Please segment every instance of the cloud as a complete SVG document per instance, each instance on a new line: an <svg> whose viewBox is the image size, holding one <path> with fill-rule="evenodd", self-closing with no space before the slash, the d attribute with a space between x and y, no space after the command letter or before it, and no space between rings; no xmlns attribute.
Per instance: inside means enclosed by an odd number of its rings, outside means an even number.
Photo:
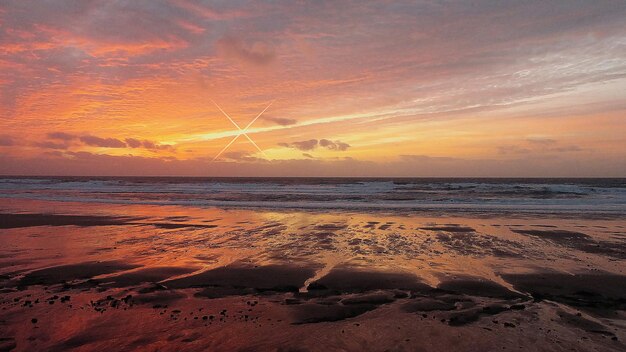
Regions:
<svg viewBox="0 0 626 352"><path fill-rule="evenodd" d="M50 141L39 142L32 144L38 147L48 149L68 149L71 141L78 140L78 145L82 144L83 145L106 148L141 148L151 150L168 150L173 151L174 147L170 145L159 144L156 142L148 140L142 140L134 138L127 138L123 141L117 138L103 137L88 135L78 135L58 131L45 134Z"/></svg>
<svg viewBox="0 0 626 352"><path fill-rule="evenodd" d="M143 145L142 141L132 138L128 138L125 140L128 146L132 148L138 148L142 146Z"/></svg>
<svg viewBox="0 0 626 352"><path fill-rule="evenodd" d="M77 136L75 135L63 132L52 132L47 134L48 139L54 139L58 140L67 141L73 140L77 138Z"/></svg>
<svg viewBox="0 0 626 352"><path fill-rule="evenodd" d="M290 143L278 143L278 145L289 148L292 148L297 149L303 151L309 151L315 149L318 145L318 140L316 139L312 139L310 140L302 141L298 141Z"/></svg>
<svg viewBox="0 0 626 352"><path fill-rule="evenodd" d="M503 155L508 154L538 154L536 155L551 153L558 153L579 152L585 150L577 145L557 146L558 142L554 139L538 138L526 139L528 143L527 147L516 145L497 146L498 153Z"/></svg>
<svg viewBox="0 0 626 352"><path fill-rule="evenodd" d="M143 140L142 144L145 149L156 150L173 150L173 147L170 145L158 144L155 142L147 140Z"/></svg>
<svg viewBox="0 0 626 352"><path fill-rule="evenodd" d="M127 144L118 139L114 138L104 138L88 135L79 137L81 142L87 145L91 146L107 148L125 148Z"/></svg>
<svg viewBox="0 0 626 352"><path fill-rule="evenodd" d="M266 116L262 116L261 118L265 120L273 122L279 125L284 126L292 125L298 122L297 121L297 120L289 118L285 118Z"/></svg>
<svg viewBox="0 0 626 352"><path fill-rule="evenodd" d="M15 143L14 139L11 136L7 135L0 135L0 146L13 146Z"/></svg>
<svg viewBox="0 0 626 352"><path fill-rule="evenodd" d="M142 143L143 147L147 149L157 149L161 146L158 145L154 142L148 140L144 140Z"/></svg>
<svg viewBox="0 0 626 352"><path fill-rule="evenodd" d="M227 152L223 154L222 155L223 158L228 159L233 161L244 162L263 162L267 160L263 159L251 156L252 155L248 152L238 151L234 151L232 152Z"/></svg>
<svg viewBox="0 0 626 352"><path fill-rule="evenodd" d="M274 49L271 46L264 42L258 41L245 41L240 38L228 35L218 40L216 44L219 50L227 57L232 57L241 61L261 66L266 65L274 61L275 57Z"/></svg>
<svg viewBox="0 0 626 352"><path fill-rule="evenodd" d="M320 147L330 150L345 151L351 146L347 143L345 143L338 140L333 141L326 139L320 139L319 141L316 139L310 139L312 140L299 141L288 143L278 143L278 145L284 147L297 149L303 151L308 151L313 150L319 146Z"/></svg>
<svg viewBox="0 0 626 352"><path fill-rule="evenodd" d="M125 141L129 148L143 148L153 150L173 150L174 148L170 145L166 145L158 144L152 141L148 140L140 140L133 138L126 138Z"/></svg>
<svg viewBox="0 0 626 352"><path fill-rule="evenodd" d="M167 2L142 2L42 1L0 1L0 47L0 120L8 122L0 133L9 133L20 144L32 136L45 136L52 126L64 126L66 132L83 130L104 137L142 136L147 127L151 136L182 136L194 130L212 132L225 120L214 121L180 118L204 111L206 101L195 97L209 97L247 113L260 101L272 99L282 102L272 107L278 117L265 123L287 126L292 115L299 118L295 127L316 119L311 137L299 137L276 125L273 133L264 133L267 145L315 137L327 137L338 131L352 142L365 139L374 151L369 157L380 160L408 150L434 150L430 141L440 130L420 121L437 118L443 129L441 150L469 148L484 158L497 153L496 144L519 144L516 148L501 147L510 159L541 151L565 152L569 142L617 161L624 160L624 139L617 136L626 104L615 93L623 90L626 81L623 39L626 35L623 24L626 2L617 0L575 0L564 2L529 0L507 3L485 0L445 2L419 0L382 5L375 2L347 3L307 2L306 7L294 2L249 4L237 2L192 3L186 0ZM212 152L213 144L180 140L190 157ZM83 146L77 136L50 136L50 141L70 141L70 148ZM265 67L259 71L231 65L238 61ZM389 143L394 137L429 136L401 143ZM137 138L133 148L158 148ZM485 119L485 111L509 125ZM589 114L588 121L577 121L582 110ZM468 135L481 135L489 130L489 137L469 139ZM340 119L361 115L348 125ZM195 88L196 80L206 81L204 89ZM123 127L110 123L124 117ZM534 117L543 115L556 117L539 121ZM563 121L562 135L554 121ZM468 133L451 142L457 132ZM24 156L42 152L23 150ZM545 135L560 141L534 137Z"/></svg>
<svg viewBox="0 0 626 352"><path fill-rule="evenodd" d="M350 146L349 144L339 141L340 140L333 141L325 139L321 139L319 142L320 146L330 150L334 150L343 151L347 150Z"/></svg>
<svg viewBox="0 0 626 352"><path fill-rule="evenodd" d="M314 158L314 156L308 153L302 153L303 156L307 158Z"/></svg>
<svg viewBox="0 0 626 352"><path fill-rule="evenodd" d="M34 145L40 148L49 149L61 149L65 150L69 147L68 144L64 143L60 143L48 141L43 141L45 142L38 142L34 143Z"/></svg>

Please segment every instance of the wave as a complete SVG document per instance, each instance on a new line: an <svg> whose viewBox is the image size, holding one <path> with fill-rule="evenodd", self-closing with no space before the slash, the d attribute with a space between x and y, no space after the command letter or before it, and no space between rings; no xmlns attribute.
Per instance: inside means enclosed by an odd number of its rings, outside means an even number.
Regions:
<svg viewBox="0 0 626 352"><path fill-rule="evenodd" d="M326 209L412 209L454 210L525 211L589 212L626 213L626 181L622 179L381 179L345 179L333 178L325 179L309 178L305 179L289 178L248 179L232 178L95 178L88 177L40 178L8 178L0 178L0 198L21 198L57 201L194 206Z"/></svg>

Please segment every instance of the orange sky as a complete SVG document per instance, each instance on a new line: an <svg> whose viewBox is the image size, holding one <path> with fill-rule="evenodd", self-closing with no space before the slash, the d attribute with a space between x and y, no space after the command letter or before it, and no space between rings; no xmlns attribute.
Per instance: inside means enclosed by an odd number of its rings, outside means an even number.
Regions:
<svg viewBox="0 0 626 352"><path fill-rule="evenodd" d="M626 4L623 0L498 2L483 0L458 2L428 1L392 2L200 2L178 1L4 1L0 3L0 174L45 175L336 176L626 176L626 19ZM241 135L216 161L212 160L239 132L211 101L218 104L243 128L272 101L270 108L247 130L263 154Z"/></svg>

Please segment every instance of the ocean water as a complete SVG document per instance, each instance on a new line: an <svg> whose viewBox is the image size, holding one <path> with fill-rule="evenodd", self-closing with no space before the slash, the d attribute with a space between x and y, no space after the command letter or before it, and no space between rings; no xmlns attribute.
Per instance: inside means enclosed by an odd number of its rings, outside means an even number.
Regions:
<svg viewBox="0 0 626 352"><path fill-rule="evenodd" d="M196 178L166 177L27 177L0 177L0 202L7 201L12 198L70 202L196 206L228 208L303 209L370 211L417 211L422 210L476 212L544 212L626 215L626 179L515 179L443 178L392 179L356 178Z"/></svg>

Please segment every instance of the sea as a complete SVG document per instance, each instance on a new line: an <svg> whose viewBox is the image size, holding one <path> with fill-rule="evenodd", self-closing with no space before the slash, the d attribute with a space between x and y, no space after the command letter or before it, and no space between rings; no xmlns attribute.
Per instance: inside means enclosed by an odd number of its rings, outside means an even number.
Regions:
<svg viewBox="0 0 626 352"><path fill-rule="evenodd" d="M440 212L539 213L606 215L614 217L626 216L626 178L588 178L582 179L558 178L207 178L185 177L1 177L0 182L0 202L7 202L13 199L24 199L65 202L162 205L202 207L269 209L302 209L326 211L389 211L393 212L436 211Z"/></svg>

